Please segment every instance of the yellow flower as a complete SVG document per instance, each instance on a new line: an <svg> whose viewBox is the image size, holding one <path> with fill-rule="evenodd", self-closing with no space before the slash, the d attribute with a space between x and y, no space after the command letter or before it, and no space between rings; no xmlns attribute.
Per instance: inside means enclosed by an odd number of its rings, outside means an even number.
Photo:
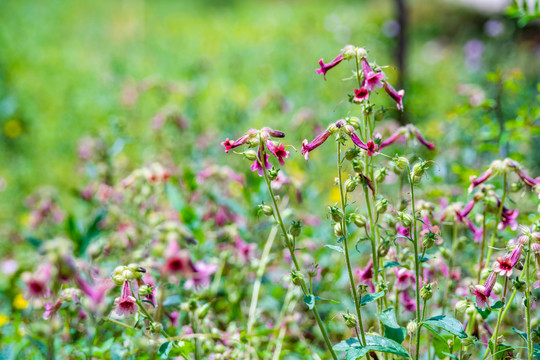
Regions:
<svg viewBox="0 0 540 360"><path fill-rule="evenodd" d="M29 304L24 298L22 294L18 294L15 298L13 302L13 306L17 309L21 309L20 310L27 308Z"/></svg>
<svg viewBox="0 0 540 360"><path fill-rule="evenodd" d="M10 322L10 318L9 317L2 314L0 314L0 327L9 323Z"/></svg>

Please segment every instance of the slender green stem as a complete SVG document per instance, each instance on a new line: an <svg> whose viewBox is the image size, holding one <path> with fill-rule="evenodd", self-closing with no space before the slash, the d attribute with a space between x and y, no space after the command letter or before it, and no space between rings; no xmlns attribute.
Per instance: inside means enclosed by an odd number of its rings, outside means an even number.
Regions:
<svg viewBox="0 0 540 360"><path fill-rule="evenodd" d="M346 213L346 205L347 207L346 199L343 187L342 172L341 145L340 140L337 143L337 163L338 181L341 203L341 208L343 215L341 220L342 236L342 240L344 251L344 255L347 267L349 277L349 281L356 311L360 330L360 335L356 331L359 342L363 346L365 346L366 342L360 306L360 300L358 296L351 265L348 244ZM367 358L369 359L369 354L367 354Z"/></svg>
<svg viewBox="0 0 540 360"><path fill-rule="evenodd" d="M414 187L410 170L410 168L407 168L410 186L411 194L411 202L413 217L413 228L412 235L414 251L415 260L415 273L416 279L415 283L416 289L416 298L417 308L416 310L417 320L418 324L421 320L420 293L420 288L419 284L420 280L420 266L418 246L417 227L417 223L415 206ZM418 360L419 358L419 351L421 326L418 327L416 334L416 340L415 359Z"/></svg>
<svg viewBox="0 0 540 360"><path fill-rule="evenodd" d="M503 179L503 195L498 209L498 213L496 218L495 221L495 226L496 226L497 226L497 222L500 220L504 206L504 203L506 199L507 195L507 176L508 175L504 174ZM495 228L492 235L489 248L488 247L487 261L485 262L486 266L489 265L491 258L497 232L497 228L495 227Z"/></svg>
<svg viewBox="0 0 540 360"><path fill-rule="evenodd" d="M484 256L486 237L486 220L487 212L485 204L484 205L483 221L482 226L482 240L481 251L479 261L479 269L477 277L477 283L480 284L481 278L481 274L483 269L484 263Z"/></svg>
<svg viewBox="0 0 540 360"><path fill-rule="evenodd" d="M533 360L533 344L531 336L531 317L530 310L531 304L530 297L531 289L530 268L529 270L530 265L531 245L531 237L529 240L527 252L525 265L523 270L526 275L526 319L527 342L528 358L529 360Z"/></svg>
<svg viewBox="0 0 540 360"><path fill-rule="evenodd" d="M301 271L295 253L295 244L289 244L288 238L289 234L285 228L281 215L273 190L271 186L271 182L264 164L265 154L264 150L259 153L261 154L261 158L258 159L263 170L264 177L271 197L274 208L274 212L276 216L276 219L282 231L283 236L287 241L291 258L294 264L295 269L299 272ZM334 360L339 360L332 346L332 344L328 336L327 331L319 315L316 305L314 305L312 309L311 309L315 317L326 345ZM300 286L305 296L309 295L309 292L304 281L303 280ZM261 149L265 148L262 138L260 144Z"/></svg>

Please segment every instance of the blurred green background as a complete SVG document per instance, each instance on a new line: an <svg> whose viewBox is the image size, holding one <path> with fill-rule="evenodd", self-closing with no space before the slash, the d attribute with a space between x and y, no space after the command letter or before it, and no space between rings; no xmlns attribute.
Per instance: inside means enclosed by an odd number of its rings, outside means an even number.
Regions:
<svg viewBox="0 0 540 360"><path fill-rule="evenodd" d="M312 138L315 129L348 114L352 109L343 101L353 88L341 79L351 76L346 65L329 72L326 83L314 70L320 57L329 62L348 43L368 48L371 61L392 66L384 71L396 84L397 13L395 1L227 1L223 0L187 1L52 1L6 0L0 2L0 153L0 220L11 222L22 209L24 197L43 185L53 185L67 204L75 191L83 188L77 153L79 140L86 135L98 136L117 148L119 163L131 168L159 158L164 146L175 153L177 163L202 160L206 156L215 156L218 162L227 161L220 144L222 138L238 136L250 127L269 126L287 131L289 143L300 147L302 138ZM405 79L407 121L414 123L438 146L439 181L458 182L486 166L492 158L509 154L538 173L540 162L538 92L540 37L537 25L521 26L502 11L484 13L466 5L440 1L409 1ZM152 129L156 114L175 118L179 126ZM294 162L303 167L302 157L296 154ZM383 95L375 102L391 105ZM500 134L500 116L504 121L504 131ZM398 116L391 111L387 118ZM316 169L325 165L310 165Z"/></svg>

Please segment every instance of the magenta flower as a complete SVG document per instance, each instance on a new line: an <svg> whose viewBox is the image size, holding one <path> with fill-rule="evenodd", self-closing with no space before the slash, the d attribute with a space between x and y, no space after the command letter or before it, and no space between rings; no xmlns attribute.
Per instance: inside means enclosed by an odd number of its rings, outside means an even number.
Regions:
<svg viewBox="0 0 540 360"><path fill-rule="evenodd" d="M195 274L189 279L185 282L184 287L187 290L194 288L197 288L209 285L210 281L210 276L216 272L219 267L215 264L208 264L202 261L198 261L195 265Z"/></svg>
<svg viewBox="0 0 540 360"><path fill-rule="evenodd" d="M240 259L246 264L248 264L253 255L256 245L254 244L248 243L244 241L241 237L237 236L235 240L235 252Z"/></svg>
<svg viewBox="0 0 540 360"><path fill-rule="evenodd" d="M166 259L164 264L161 269L161 273L171 275L180 274L187 277L192 276L196 271L195 267L192 261L190 256L189 251L180 249L177 242L174 240L170 241L165 252Z"/></svg>
<svg viewBox="0 0 540 360"><path fill-rule="evenodd" d="M344 60L343 54L341 54L329 63L325 64L323 59L320 59L319 62L320 68L316 69L316 73L320 75L321 75L321 73L326 81L326 73L331 69L338 65L338 64Z"/></svg>
<svg viewBox="0 0 540 360"><path fill-rule="evenodd" d="M281 131L272 129L268 127L264 127L260 130L266 135L276 138L283 138L285 137L285 133Z"/></svg>
<svg viewBox="0 0 540 360"><path fill-rule="evenodd" d="M51 303L45 302L43 303L45 311L42 316L43 320L47 320L58 311L63 303L62 299L58 299L55 303Z"/></svg>
<svg viewBox="0 0 540 360"><path fill-rule="evenodd" d="M462 211L456 210L458 209L455 210L456 214L457 217L460 222L463 222L464 220L463 218L465 217L471 212L475 205L477 201L476 198L474 198L469 201L469 202L463 209Z"/></svg>
<svg viewBox="0 0 540 360"><path fill-rule="evenodd" d="M312 142L308 143L307 139L303 140L301 154L304 155L306 161L307 160L309 159L309 153L321 145L329 138L332 133L331 131L327 130L321 134L316 137Z"/></svg>
<svg viewBox="0 0 540 360"><path fill-rule="evenodd" d="M251 171L257 171L259 176L264 176L264 170L261 163L260 163L259 159L256 159L252 165L250 167ZM269 155L267 154L264 155L265 161L265 165L266 170L268 170L272 168L272 166L269 162Z"/></svg>
<svg viewBox="0 0 540 360"><path fill-rule="evenodd" d="M411 297L408 291L401 291L399 295L400 305L402 305L405 310L409 312L413 312L416 311L416 301L412 298Z"/></svg>
<svg viewBox="0 0 540 360"><path fill-rule="evenodd" d="M503 257L497 257L497 261L494 265L494 272L499 274L501 276L505 276L510 277L512 273L514 267L518 262L522 252L520 244L514 248L514 249L510 254Z"/></svg>
<svg viewBox="0 0 540 360"><path fill-rule="evenodd" d="M220 143L225 147L225 152L227 153L232 149L245 144L252 138L256 136L258 132L256 129L250 129L245 135L241 137L238 140L231 142L228 137L224 142Z"/></svg>
<svg viewBox="0 0 540 360"><path fill-rule="evenodd" d="M398 223L397 225L396 223L396 228L398 237L396 238L396 242L402 242L406 240L403 238L409 238L410 236L410 229L407 227L405 227Z"/></svg>
<svg viewBox="0 0 540 360"><path fill-rule="evenodd" d="M406 131L406 129L405 127L401 127L396 131L388 138L380 143L380 149L381 149L392 144L398 140L400 138L405 135Z"/></svg>
<svg viewBox="0 0 540 360"><path fill-rule="evenodd" d="M371 140L366 144L362 142L360 138L353 132L352 131L349 135L354 144L360 148L365 150L366 151L368 156L371 156L376 153L378 149L378 145L376 144Z"/></svg>
<svg viewBox="0 0 540 360"><path fill-rule="evenodd" d="M403 103L404 89L397 91L387 82L384 82L384 88L387 94L396 102L397 108L399 110L403 111L404 108Z"/></svg>
<svg viewBox="0 0 540 360"><path fill-rule="evenodd" d="M467 225L467 226L472 233L473 233L475 242L481 242L483 238L483 227L477 228L469 218L463 218Z"/></svg>
<svg viewBox="0 0 540 360"><path fill-rule="evenodd" d="M469 194L470 193L479 185L483 183L489 179L493 174L493 170L490 166L480 177L477 177L473 175L470 178L471 184L468 190Z"/></svg>
<svg viewBox="0 0 540 360"><path fill-rule="evenodd" d="M366 59L362 57L361 64L364 75L365 85L366 89L371 92L376 88L381 88L383 85L382 80L385 76L383 72L376 73L370 66Z"/></svg>
<svg viewBox="0 0 540 360"><path fill-rule="evenodd" d="M50 293L49 286L49 282L51 278L52 265L48 263L42 265L38 268L34 274L27 273L23 273L21 277L23 281L26 285L27 289L25 297L28 300L48 297Z"/></svg>
<svg viewBox="0 0 540 360"><path fill-rule="evenodd" d="M374 286L371 279L373 278L373 261L371 258L369 262L368 262L367 266L361 269L356 269L356 274L359 278L359 282L365 284L369 285L370 289L374 292Z"/></svg>
<svg viewBox="0 0 540 360"><path fill-rule="evenodd" d="M132 295L131 287L129 281L125 281L123 285L121 297L115 299L115 314L121 317L126 316L133 315L137 312L138 308L136 303L136 299Z"/></svg>
<svg viewBox="0 0 540 360"><path fill-rule="evenodd" d="M422 135L418 129L416 129L416 137L419 142L430 150L434 150L435 148L433 142L428 142Z"/></svg>
<svg viewBox="0 0 540 360"><path fill-rule="evenodd" d="M501 222L498 224L497 229L501 231L503 231L507 226L511 228L510 229L514 231L518 229L518 224L516 220L519 214L519 210L518 209L510 210L503 206L503 209L501 215Z"/></svg>
<svg viewBox="0 0 540 360"><path fill-rule="evenodd" d="M384 140L380 143L380 149L381 149L392 144L398 140L402 137L406 135L411 139L414 135L420 143L425 146L430 150L434 150L434 144L431 142L429 142L423 137L418 128L410 124L404 127L401 127L392 134L388 139Z"/></svg>
<svg viewBox="0 0 540 360"><path fill-rule="evenodd" d="M476 306L484 311L489 303L489 299L491 295L494 286L496 282L497 275L495 272L491 272L483 286L481 285L470 286L470 290L472 294L476 296Z"/></svg>
<svg viewBox="0 0 540 360"><path fill-rule="evenodd" d="M277 158L278 158L279 164L283 166L285 164L283 158L288 158L290 153L286 151L285 150L283 142L276 146L273 141L267 139L266 144L267 147L270 152Z"/></svg>
<svg viewBox="0 0 540 360"><path fill-rule="evenodd" d="M415 279L414 272L410 270L404 268L400 268L399 270L395 269L396 279L395 283L395 287L399 290L404 290L410 287L415 283Z"/></svg>
<svg viewBox="0 0 540 360"><path fill-rule="evenodd" d="M80 289L84 293L91 299L93 304L100 304L103 300L108 292L113 286L113 284L110 278L104 279L99 279L95 280L95 284L93 285L90 284L81 277L80 274L75 274L75 281Z"/></svg>
<svg viewBox="0 0 540 360"><path fill-rule="evenodd" d="M355 95L353 99L354 102L361 102L365 100L368 100L370 94L367 88L366 87L366 79L365 79L362 81L362 85L360 89L354 89L354 93Z"/></svg>

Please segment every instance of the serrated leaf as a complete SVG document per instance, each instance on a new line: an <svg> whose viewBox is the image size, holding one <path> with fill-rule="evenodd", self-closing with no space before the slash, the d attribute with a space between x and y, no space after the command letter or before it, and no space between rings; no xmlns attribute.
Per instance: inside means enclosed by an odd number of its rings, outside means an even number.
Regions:
<svg viewBox="0 0 540 360"><path fill-rule="evenodd" d="M344 251L342 247L333 245L327 245L329 244L325 245L325 247L327 247L336 251L341 252L339 253L344 253Z"/></svg>
<svg viewBox="0 0 540 360"><path fill-rule="evenodd" d="M384 296L385 294L385 292L376 292L378 293L373 293L362 296L360 305L363 306L367 305L367 304L376 300Z"/></svg>
<svg viewBox="0 0 540 360"><path fill-rule="evenodd" d="M438 327L447 331L452 334L457 336L461 338L465 338L468 336L463 329L463 324L456 319L445 315L440 315L424 320L421 324L426 324Z"/></svg>
<svg viewBox="0 0 540 360"><path fill-rule="evenodd" d="M390 339L384 337L373 335L365 335L366 341L366 345L362 347L356 338L350 338L337 344L333 348L337 351L345 351L349 352L358 357L350 357L354 360L358 359L359 354L364 354L362 356L369 351L374 351L390 353L406 358L410 358L410 357L405 348L398 343ZM361 352L353 352L353 350L358 350Z"/></svg>
<svg viewBox="0 0 540 360"><path fill-rule="evenodd" d="M315 305L315 296L311 294L309 295L304 297L303 300L311 311Z"/></svg>

